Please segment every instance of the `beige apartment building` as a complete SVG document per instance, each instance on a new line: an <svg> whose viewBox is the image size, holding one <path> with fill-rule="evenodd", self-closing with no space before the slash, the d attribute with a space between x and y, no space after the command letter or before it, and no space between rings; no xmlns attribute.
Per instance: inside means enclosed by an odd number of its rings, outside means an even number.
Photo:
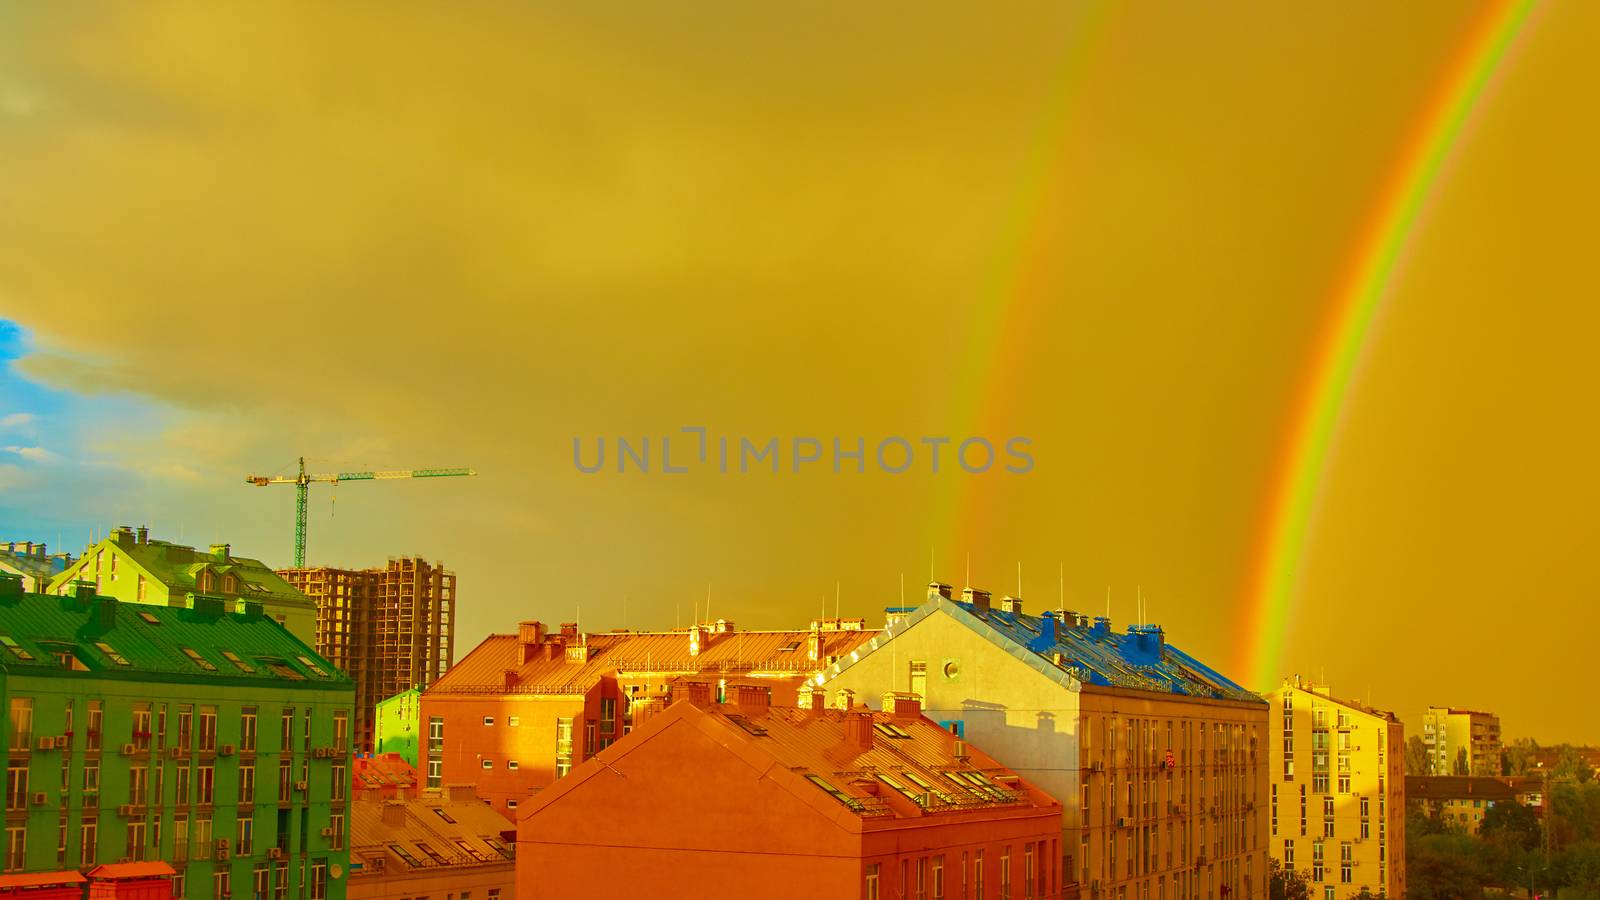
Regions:
<svg viewBox="0 0 1600 900"><path fill-rule="evenodd" d="M1405 820L1404 730L1401 721L1392 713L1333 697L1327 686L1295 679L1288 679L1271 695L1272 747L1270 816L1272 854L1287 868L1303 872L1310 882L1313 900L1343 900L1364 889L1393 898L1405 897L1404 842Z"/></svg>
<svg viewBox="0 0 1600 900"><path fill-rule="evenodd" d="M813 682L831 704L881 705L895 691L920 695L925 714L1063 802L1063 872L1072 873L1085 900L1254 900L1267 897L1268 703L1171 645L1157 625L1135 625L1116 633L1107 618L1089 618L1064 609L1026 615L1018 597L992 604L988 592L969 588L955 601L948 585L935 583L924 605L892 621L883 631L827 668Z"/></svg>
<svg viewBox="0 0 1600 900"><path fill-rule="evenodd" d="M1422 738L1428 751L1428 775L1451 775L1496 776L1501 774L1501 746L1500 723L1497 715L1488 712L1446 707L1429 707L1424 717Z"/></svg>

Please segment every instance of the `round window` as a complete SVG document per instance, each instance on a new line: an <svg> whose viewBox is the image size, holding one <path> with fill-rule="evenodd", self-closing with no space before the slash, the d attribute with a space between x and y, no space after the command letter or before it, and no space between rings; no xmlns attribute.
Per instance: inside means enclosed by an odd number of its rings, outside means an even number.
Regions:
<svg viewBox="0 0 1600 900"><path fill-rule="evenodd" d="M953 659L944 663L943 672L946 678L953 679L959 674L959 663Z"/></svg>

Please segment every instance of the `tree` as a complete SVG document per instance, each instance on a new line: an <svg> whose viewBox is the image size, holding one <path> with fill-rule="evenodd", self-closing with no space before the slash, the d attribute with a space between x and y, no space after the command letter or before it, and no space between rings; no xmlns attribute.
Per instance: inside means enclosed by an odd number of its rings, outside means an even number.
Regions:
<svg viewBox="0 0 1600 900"><path fill-rule="evenodd" d="M1512 800L1495 803L1485 811L1479 830L1480 835L1486 840L1494 841L1502 838L1508 846L1526 851L1537 847L1541 840L1541 825L1537 813L1532 808Z"/></svg>
<svg viewBox="0 0 1600 900"><path fill-rule="evenodd" d="M1535 740L1527 738L1519 738L1503 749L1501 755L1501 771L1503 775L1516 776L1526 775L1534 766L1533 755L1540 747Z"/></svg>
<svg viewBox="0 0 1600 900"><path fill-rule="evenodd" d="M1582 784L1593 780L1594 772L1577 748L1569 744L1562 744L1557 749L1557 758L1552 777L1559 780L1572 780Z"/></svg>
<svg viewBox="0 0 1600 900"><path fill-rule="evenodd" d="M1472 774L1470 770L1466 748L1458 748L1458 752L1454 764L1454 769L1453 774L1460 776L1464 776Z"/></svg>
<svg viewBox="0 0 1600 900"><path fill-rule="evenodd" d="M1270 860L1269 887L1269 900L1311 900L1309 880L1304 872L1284 868L1279 860L1275 858Z"/></svg>
<svg viewBox="0 0 1600 900"><path fill-rule="evenodd" d="M1406 863L1408 885L1407 900L1478 900L1483 897L1483 888L1488 878L1481 857L1481 842L1469 835L1444 834L1426 836L1408 846Z"/></svg>
<svg viewBox="0 0 1600 900"><path fill-rule="evenodd" d="M1429 760L1428 749L1420 736L1413 735L1406 742L1404 756L1405 774L1410 775L1420 776L1429 774Z"/></svg>
<svg viewBox="0 0 1600 900"><path fill-rule="evenodd" d="M1363 887L1359 892L1349 895L1348 900L1388 900L1386 892L1381 891L1376 894L1372 893L1369 887Z"/></svg>

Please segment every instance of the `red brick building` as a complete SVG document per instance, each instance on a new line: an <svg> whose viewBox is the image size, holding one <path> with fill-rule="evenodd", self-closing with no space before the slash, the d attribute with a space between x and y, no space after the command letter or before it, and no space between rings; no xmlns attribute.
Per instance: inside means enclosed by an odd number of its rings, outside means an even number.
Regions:
<svg viewBox="0 0 1600 900"><path fill-rule="evenodd" d="M820 708L772 707L762 686L740 685L727 703L716 703L704 682L684 682L687 698L650 717L633 733L522 805L518 829L517 880L518 896L569 896L588 892L603 873L641 873L656 900L759 895L767 900L841 898L932 900L1077 897L1076 885L1063 885L1059 803L921 715L914 698L899 698L892 713Z"/></svg>
<svg viewBox="0 0 1600 900"><path fill-rule="evenodd" d="M420 708L424 789L454 783L476 783L479 795L511 819L518 804L625 735L631 727L634 707L661 698L670 682L688 675L722 682L760 680L779 703L791 702L806 677L870 640L877 632L863 630L860 620L820 620L807 631L740 631L723 620L672 632L612 632L583 635L570 623L551 633L540 621L522 622L517 634L491 635L423 693Z"/></svg>

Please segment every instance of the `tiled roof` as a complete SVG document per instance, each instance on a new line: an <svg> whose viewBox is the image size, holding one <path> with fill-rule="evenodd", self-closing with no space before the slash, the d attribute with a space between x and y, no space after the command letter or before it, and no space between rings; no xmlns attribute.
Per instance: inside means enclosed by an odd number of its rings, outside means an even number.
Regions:
<svg viewBox="0 0 1600 900"><path fill-rule="evenodd" d="M1541 778L1533 777L1452 776L1424 776L1408 775L1405 779L1406 800L1479 800L1502 801L1515 799L1517 794L1542 790Z"/></svg>
<svg viewBox="0 0 1600 900"><path fill-rule="evenodd" d="M864 819L905 819L983 809L1033 810L1059 808L1056 801L989 757L922 716L899 716L860 708L805 710L789 707L746 708L738 705L679 701L552 787L534 797L523 817L588 775L583 768L603 766L628 774L628 755L647 743L649 736L683 719L709 731L720 744L769 759L774 765L758 764L771 777L783 779L790 789L827 809ZM863 750L848 739L848 718L870 722L871 747Z"/></svg>
<svg viewBox="0 0 1600 900"><path fill-rule="evenodd" d="M713 672L733 674L764 673L792 673L798 677L814 672L826 663L810 661L808 648L811 631L731 631L703 633L700 653L689 654L689 630L667 632L603 632L584 635L586 660L570 661L564 651L549 660L541 650L528 663L521 662L522 646L518 635L492 634L427 689L433 694L505 692L505 671L516 670L519 693L583 693L609 673L695 674ZM864 630L820 631L823 658L843 656L859 647L878 633Z"/></svg>
<svg viewBox="0 0 1600 900"><path fill-rule="evenodd" d="M353 759L352 772L353 786L358 793L362 788L384 789L415 786L419 780L416 770L397 753L391 752L372 755L358 755Z"/></svg>
<svg viewBox="0 0 1600 900"><path fill-rule="evenodd" d="M370 862L383 858L383 868L426 870L461 866L512 865L515 845L502 834L512 829L506 818L479 800L451 800L438 796L426 796L400 800L355 799L351 803L351 860L362 864L358 872L370 874L379 869ZM386 806L391 818L385 819Z"/></svg>
<svg viewBox="0 0 1600 900"><path fill-rule="evenodd" d="M1010 612L994 607L984 610L974 604L936 596L908 616L886 627L881 638L869 642L860 655L873 651L932 614L948 614L1048 676L1065 684L1074 679L1083 684L1257 703L1266 702L1166 641L1158 626L1129 626L1126 633L1113 632L1107 619L1096 618L1093 625L1078 625L1078 618L1049 611L1039 616ZM852 665L856 658L854 654L827 669L817 682L822 683Z"/></svg>
<svg viewBox="0 0 1600 900"><path fill-rule="evenodd" d="M76 672L111 674L133 678L173 676L320 688L351 684L346 676L278 623L258 612L224 612L221 603L194 608L122 603L81 588L71 596L62 597L22 592L19 578L0 575L0 671L18 673L52 669L67 677ZM61 652L70 652L70 660L63 664Z"/></svg>

